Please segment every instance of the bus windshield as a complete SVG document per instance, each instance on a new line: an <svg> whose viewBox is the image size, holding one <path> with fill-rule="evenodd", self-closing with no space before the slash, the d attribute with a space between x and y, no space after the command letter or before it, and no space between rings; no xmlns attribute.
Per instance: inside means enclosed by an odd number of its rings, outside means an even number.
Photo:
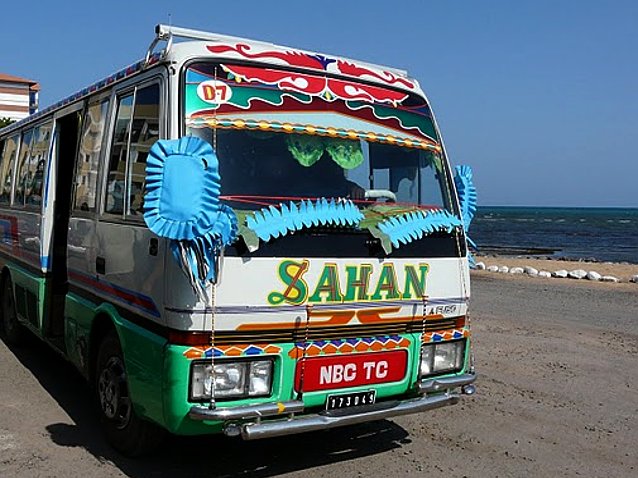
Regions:
<svg viewBox="0 0 638 478"><path fill-rule="evenodd" d="M327 198L349 198L362 207L383 203L390 208L405 212L405 207L445 209L453 212L448 172L430 109L425 99L417 94L365 83L313 73L284 71L269 67L204 62L191 64L186 70L184 80L184 121L186 134L201 137L212 145L218 156L222 181L222 197L235 209L251 210L282 201Z"/></svg>
<svg viewBox="0 0 638 478"><path fill-rule="evenodd" d="M283 200L327 198L349 198L357 202L381 202L398 203L433 208L449 208L449 193L440 156L430 151L366 141L260 131L232 130L214 130L210 128L193 128L188 132L216 145L222 179L222 195L232 206L241 209L252 209L264 206L264 200Z"/></svg>

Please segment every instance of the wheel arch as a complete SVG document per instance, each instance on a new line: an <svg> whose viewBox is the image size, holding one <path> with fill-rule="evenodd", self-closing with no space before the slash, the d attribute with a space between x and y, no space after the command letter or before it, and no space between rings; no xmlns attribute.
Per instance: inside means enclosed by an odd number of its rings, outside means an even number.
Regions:
<svg viewBox="0 0 638 478"><path fill-rule="evenodd" d="M114 331L120 340L119 326L121 322L117 313L111 306L104 304L97 308L94 318L91 324L91 328L89 337L88 364L88 374L90 386L93 386L95 379L95 371L99 349L103 338L107 336L109 332Z"/></svg>

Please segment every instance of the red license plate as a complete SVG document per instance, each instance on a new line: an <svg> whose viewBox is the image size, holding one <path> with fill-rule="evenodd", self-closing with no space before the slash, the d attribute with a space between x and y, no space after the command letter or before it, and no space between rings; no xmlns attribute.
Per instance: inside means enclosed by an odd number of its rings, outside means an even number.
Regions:
<svg viewBox="0 0 638 478"><path fill-rule="evenodd" d="M374 353L336 355L306 358L303 376L303 392L334 389L399 381L404 378L407 364L407 351L403 350ZM296 368L295 387L298 392L301 388L302 360L299 360Z"/></svg>

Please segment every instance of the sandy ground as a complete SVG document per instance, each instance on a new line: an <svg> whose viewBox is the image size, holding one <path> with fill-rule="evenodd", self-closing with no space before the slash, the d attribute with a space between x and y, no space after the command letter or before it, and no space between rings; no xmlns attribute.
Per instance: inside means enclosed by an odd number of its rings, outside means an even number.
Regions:
<svg viewBox="0 0 638 478"><path fill-rule="evenodd" d="M473 274L472 321L479 378L477 394L456 406L428 413L342 429L250 443L217 437L197 438L171 438L158 453L137 462L117 456L102 440L84 383L64 361L38 342L21 349L9 349L0 341L0 477L84 477L243 476L260 477L281 476L302 477L365 476L529 476L550 477L563 476L638 477L638 398L638 289L632 283L606 287L560 280L508 279L486 274Z"/></svg>

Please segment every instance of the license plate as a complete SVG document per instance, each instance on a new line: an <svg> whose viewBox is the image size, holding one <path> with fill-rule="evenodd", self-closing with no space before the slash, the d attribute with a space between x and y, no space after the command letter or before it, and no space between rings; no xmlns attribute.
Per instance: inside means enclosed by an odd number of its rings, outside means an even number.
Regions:
<svg viewBox="0 0 638 478"><path fill-rule="evenodd" d="M305 363L300 359L297 364L295 386L296 390L306 392L373 385L401 381L405 377L407 365L407 350L395 350L388 352L380 352L353 354L344 354L306 358Z"/></svg>
<svg viewBox="0 0 638 478"><path fill-rule="evenodd" d="M329 395L326 402L326 410L331 410L354 407L361 406L371 405L375 403L376 393L373 389L369 391L344 394Z"/></svg>

